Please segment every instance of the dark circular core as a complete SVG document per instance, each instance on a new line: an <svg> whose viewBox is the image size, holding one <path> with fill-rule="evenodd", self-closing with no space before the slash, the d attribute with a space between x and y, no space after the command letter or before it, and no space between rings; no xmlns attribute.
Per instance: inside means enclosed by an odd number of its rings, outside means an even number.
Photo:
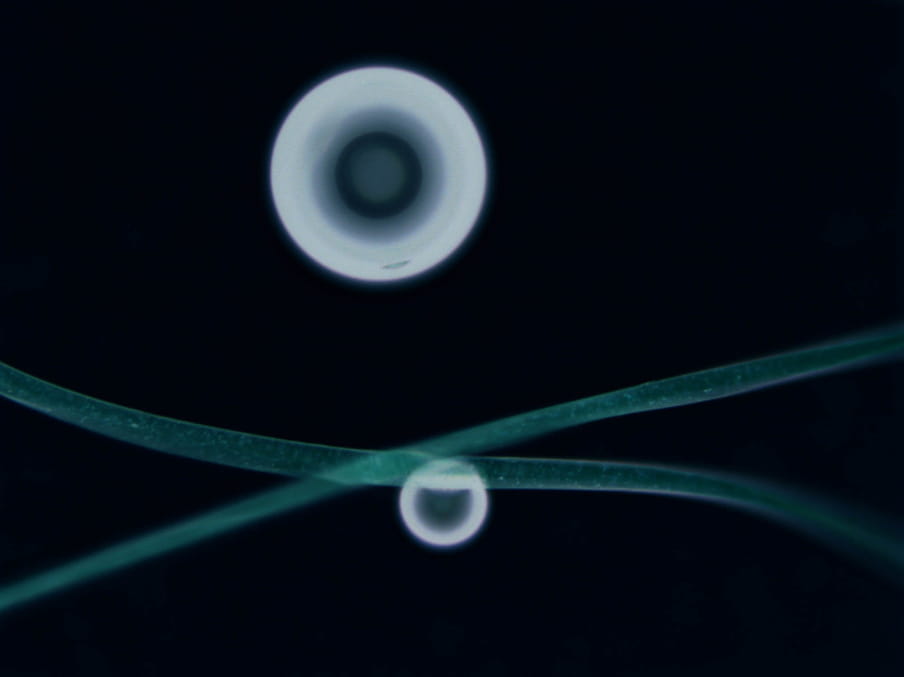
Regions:
<svg viewBox="0 0 904 677"><path fill-rule="evenodd" d="M460 526L470 513L472 509L472 492L468 490L433 490L422 488L415 496L415 509L423 521L432 528L447 531L451 530Z"/></svg>
<svg viewBox="0 0 904 677"><path fill-rule="evenodd" d="M418 195L422 182L422 167L417 155L411 145L396 135L384 132L373 132L356 137L342 150L337 159L334 172L337 190L342 199L351 210L363 217L381 219L395 216L411 205Z"/></svg>

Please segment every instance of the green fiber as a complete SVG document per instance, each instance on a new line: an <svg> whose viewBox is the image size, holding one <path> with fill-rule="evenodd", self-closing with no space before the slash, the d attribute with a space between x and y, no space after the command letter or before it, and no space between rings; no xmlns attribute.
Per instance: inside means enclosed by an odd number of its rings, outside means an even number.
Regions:
<svg viewBox="0 0 904 677"><path fill-rule="evenodd" d="M404 451L440 456L471 454L521 442L555 431L608 418L714 400L799 379L892 358L904 349L904 325L897 325L837 341L655 381L512 416L402 447ZM109 403L48 383L0 362L0 395L58 419L118 440L176 455L246 469L301 477L320 473L338 464L363 457L369 450L296 442L180 421Z"/></svg>

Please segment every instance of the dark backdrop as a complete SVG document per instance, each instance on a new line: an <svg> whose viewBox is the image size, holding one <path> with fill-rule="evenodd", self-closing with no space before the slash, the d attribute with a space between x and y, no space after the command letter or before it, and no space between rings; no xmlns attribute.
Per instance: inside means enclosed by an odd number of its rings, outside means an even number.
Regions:
<svg viewBox="0 0 904 677"><path fill-rule="evenodd" d="M43 378L117 403L202 423L327 444L386 447L544 405L824 339L901 318L901 13L873 2L732 2L622 2L601 9L580 3L506 11L425 4L419 9L336 4L333 9L201 6L4 5L2 20L2 178L0 224L0 359ZM761 674L764 670L900 676L904 663L904 597L901 590L795 531L725 508L659 497L539 492L493 494L489 525L471 546L453 554L423 550L399 526L393 490L362 490L139 566L0 617L0 674L144 675L249 673L281 675ZM278 234L265 184L269 145L281 116L303 90L331 71L372 62L409 65L449 85L475 113L492 155L492 191L477 238L452 268L424 284L386 294L336 287L303 265ZM904 519L901 366L885 365L698 406L601 422L507 451L517 454L664 462L728 470L789 482ZM0 401L0 580L10 581L102 546L278 484L282 479L175 458L108 440Z"/></svg>

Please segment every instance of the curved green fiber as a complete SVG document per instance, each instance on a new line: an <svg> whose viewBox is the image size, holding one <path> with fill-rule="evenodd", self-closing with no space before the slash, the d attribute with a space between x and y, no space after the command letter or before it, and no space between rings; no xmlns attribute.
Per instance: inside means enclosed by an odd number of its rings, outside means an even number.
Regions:
<svg viewBox="0 0 904 677"><path fill-rule="evenodd" d="M904 350L904 326L900 324L828 343L655 381L512 416L401 447L405 451L444 456L477 453L523 441L566 428L613 417L718 399L793 380L875 362ZM298 476L323 473L326 469L361 457L367 450L290 441L185 422L105 402L43 381L0 362L0 395L64 421L118 440L186 457L253 470Z"/></svg>
<svg viewBox="0 0 904 677"><path fill-rule="evenodd" d="M0 394L6 398L60 420L111 438L155 450L194 459L251 470L297 476L320 474L329 468L365 455L367 450L291 441L192 423L153 414L103 401L47 382L0 362Z"/></svg>
<svg viewBox="0 0 904 677"><path fill-rule="evenodd" d="M527 489L625 492L675 496L720 503L762 515L802 531L846 553L856 555L864 564L904 586L904 524L893 524L877 515L871 514L810 493L769 482L717 472L660 465L564 459L541 459L506 457L476 457L468 459L481 475L488 489Z"/></svg>
<svg viewBox="0 0 904 677"><path fill-rule="evenodd" d="M857 554L867 564L904 585L904 540L900 531L881 526L877 517L864 518L825 500L768 484L711 472L663 466L578 460L483 457L465 457L480 473L489 489L547 489L628 492L678 496L730 504L785 522L850 553ZM345 465L331 474L336 483L317 478L282 486L129 540L14 583L0 589L0 614L22 604L229 531L350 490L354 483L398 486L424 458L400 452L373 455Z"/></svg>
<svg viewBox="0 0 904 677"><path fill-rule="evenodd" d="M149 559L242 527L262 519L280 514L352 489L363 483L397 486L417 467L425 461L423 455L401 452L374 452L325 471L318 477L291 483L215 509L109 547L0 588L0 614L22 604Z"/></svg>
<svg viewBox="0 0 904 677"><path fill-rule="evenodd" d="M129 566L250 524L256 521L329 496L339 486L312 480L305 482L298 482L245 499L108 547L0 588L0 615L13 608L78 584L84 583Z"/></svg>
<svg viewBox="0 0 904 677"><path fill-rule="evenodd" d="M563 429L613 417L698 403L727 397L796 380L865 365L891 358L904 351L904 323L890 326L813 346L645 383L508 417L409 445L404 448L443 456L477 453L521 442Z"/></svg>

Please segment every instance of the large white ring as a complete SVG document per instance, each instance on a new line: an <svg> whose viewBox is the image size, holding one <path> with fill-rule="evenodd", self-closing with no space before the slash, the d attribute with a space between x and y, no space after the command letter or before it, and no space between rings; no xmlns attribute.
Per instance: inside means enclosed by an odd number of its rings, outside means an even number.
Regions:
<svg viewBox="0 0 904 677"><path fill-rule="evenodd" d="M388 67L367 67L344 72L325 80L306 93L289 112L275 138L270 165L270 185L276 212L291 240L312 260L330 272L352 280L366 282L391 282L418 275L443 263L461 246L476 225L486 193L487 167L482 140L470 116L456 99L433 81L410 71ZM396 134L414 148L422 164L423 181L417 201L389 222L374 228L342 204L331 188L330 162L343 147L362 134L381 131Z"/></svg>

